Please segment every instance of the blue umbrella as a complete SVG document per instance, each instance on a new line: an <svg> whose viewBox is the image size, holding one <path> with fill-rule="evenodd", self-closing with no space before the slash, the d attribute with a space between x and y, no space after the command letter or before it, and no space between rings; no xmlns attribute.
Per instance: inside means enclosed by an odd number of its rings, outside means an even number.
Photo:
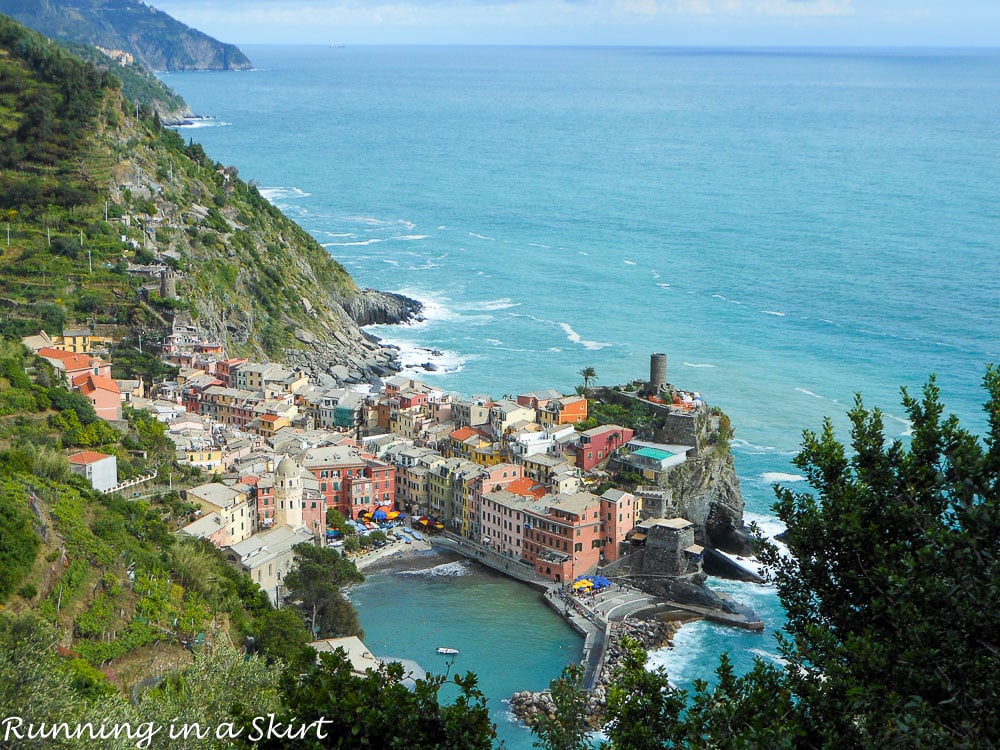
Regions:
<svg viewBox="0 0 1000 750"><path fill-rule="evenodd" d="M591 579L595 587L600 588L608 587L612 585L611 580L606 577L602 576L592 576Z"/></svg>
<svg viewBox="0 0 1000 750"><path fill-rule="evenodd" d="M386 511L381 508L379 508L374 511L372 518L376 520L384 520L388 517Z"/></svg>

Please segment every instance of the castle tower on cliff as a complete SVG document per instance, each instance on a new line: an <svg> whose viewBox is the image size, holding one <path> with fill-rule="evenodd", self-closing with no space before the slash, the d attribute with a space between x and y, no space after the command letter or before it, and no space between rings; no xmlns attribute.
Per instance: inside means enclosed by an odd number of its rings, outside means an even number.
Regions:
<svg viewBox="0 0 1000 750"><path fill-rule="evenodd" d="M160 272L160 297L164 299L177 299L177 294L176 288L177 284L177 274L172 268L167 268Z"/></svg>
<svg viewBox="0 0 1000 750"><path fill-rule="evenodd" d="M278 464L275 472L274 485L275 516L274 521L275 527L287 526L293 529L299 529L303 527L303 485L299 467L295 461L288 456L284 456Z"/></svg>
<svg viewBox="0 0 1000 750"><path fill-rule="evenodd" d="M667 383L667 355L664 353L652 353L650 356L650 373L649 384L652 390L657 391L661 390Z"/></svg>

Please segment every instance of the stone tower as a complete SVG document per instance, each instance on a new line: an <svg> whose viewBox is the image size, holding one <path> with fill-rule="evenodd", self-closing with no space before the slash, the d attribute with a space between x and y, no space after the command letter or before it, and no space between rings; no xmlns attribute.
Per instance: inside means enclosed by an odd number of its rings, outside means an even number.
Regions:
<svg viewBox="0 0 1000 750"><path fill-rule="evenodd" d="M649 385L657 392L667 384L667 355L664 353L652 353L650 356L650 374Z"/></svg>
<svg viewBox="0 0 1000 750"><path fill-rule="evenodd" d="M177 275L175 271L169 267L161 271L160 276L160 297L164 299L177 299L177 294L176 288L177 280Z"/></svg>
<svg viewBox="0 0 1000 750"><path fill-rule="evenodd" d="M274 521L275 527L284 525L294 529L303 528L303 486L299 467L295 461L288 456L284 456L278 464L275 472L274 487L275 512Z"/></svg>

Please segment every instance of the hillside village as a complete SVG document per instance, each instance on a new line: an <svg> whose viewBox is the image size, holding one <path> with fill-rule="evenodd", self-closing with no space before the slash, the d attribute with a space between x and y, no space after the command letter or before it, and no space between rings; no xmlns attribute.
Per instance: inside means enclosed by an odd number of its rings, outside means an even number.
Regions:
<svg viewBox="0 0 1000 750"><path fill-rule="evenodd" d="M683 426L672 431L686 443L641 440L634 429L615 423L576 429L590 417L588 395L564 395L552 389L489 399L462 400L436 387L399 374L369 388L320 387L302 372L277 364L227 357L223 347L192 326L180 325L162 341L161 357L178 368L177 378L155 383L110 378L111 363L101 356L111 342L82 328L51 337L43 331L21 342L64 374L67 384L87 396L101 420L121 421L123 404L147 411L166 426L180 465L198 469L212 480L184 489L185 499L201 508L181 533L213 542L276 602L280 596L280 581L293 565L293 546L307 540L321 545L340 536L340 530L327 527L328 510L336 510L363 535L390 517L409 517L412 528L450 536L524 567L547 581L567 582L617 560L646 539L650 513L663 513L670 472L704 450L695 423L710 413L699 394L672 391L666 382L666 355L652 355L650 378L636 394ZM154 473L119 482L115 456L86 451L69 456L71 466L101 492L140 495L158 480ZM699 572L703 548L688 531L669 573L679 576ZM614 486L609 477L620 472L641 480L630 492ZM691 520L682 519L669 528L694 528Z"/></svg>

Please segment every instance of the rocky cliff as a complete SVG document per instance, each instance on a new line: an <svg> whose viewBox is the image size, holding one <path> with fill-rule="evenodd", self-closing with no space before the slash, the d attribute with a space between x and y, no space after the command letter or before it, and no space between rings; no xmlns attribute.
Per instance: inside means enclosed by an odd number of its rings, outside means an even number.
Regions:
<svg viewBox="0 0 1000 750"><path fill-rule="evenodd" d="M154 70L246 70L252 68L252 63L236 45L223 43L138 0L0 0L0 12L53 39L92 45L111 50L119 50L133 56L134 60Z"/></svg>
<svg viewBox="0 0 1000 750"><path fill-rule="evenodd" d="M726 448L718 446L711 446L671 470L660 487L648 488L641 492L644 502L644 513L649 517L684 517L696 525L696 540L699 544L715 547L735 554L746 555L751 553L749 538L743 520L744 503L732 455Z"/></svg>

